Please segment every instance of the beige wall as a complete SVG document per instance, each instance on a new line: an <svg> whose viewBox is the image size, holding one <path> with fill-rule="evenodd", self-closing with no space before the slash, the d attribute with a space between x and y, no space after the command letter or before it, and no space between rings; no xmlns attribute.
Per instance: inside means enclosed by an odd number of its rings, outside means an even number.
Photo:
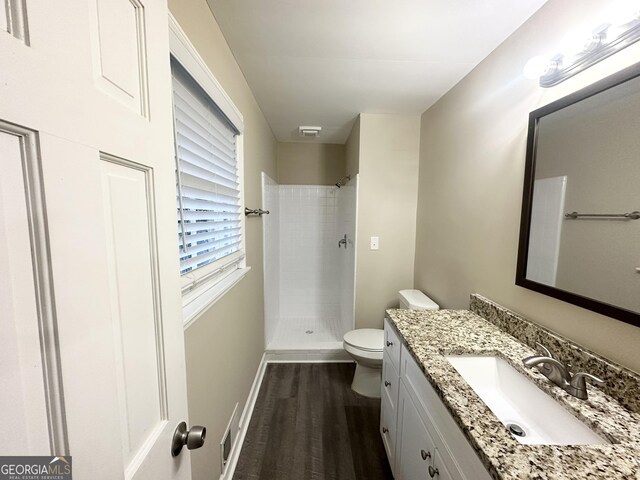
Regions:
<svg viewBox="0 0 640 480"><path fill-rule="evenodd" d="M219 442L237 402L243 408L264 350L262 224L259 218L248 218L246 224L247 263L252 269L242 281L234 287L196 321L185 333L190 424L205 425L208 430L206 446L191 453L194 480L216 479L220 473ZM261 170L272 177L276 177L276 141L237 64L205 0L169 0L169 8L217 79L243 115L245 127L244 144L244 193L246 205L255 209L261 205Z"/></svg>
<svg viewBox="0 0 640 480"><path fill-rule="evenodd" d="M640 329L514 285L524 169L527 120L529 112L624 67L640 61L640 43L632 46L558 86L547 89L538 88L536 82L522 77L522 68L528 59L541 52L551 51L577 20L595 25L602 21L599 13L612 2L591 0L551 0L446 95L422 116L420 158L420 180L417 223L415 286L426 292L445 308L467 308L471 292L478 292L591 349L640 372Z"/></svg>
<svg viewBox="0 0 640 480"><path fill-rule="evenodd" d="M281 184L306 185L332 185L345 176L346 165L345 160L345 145L339 144L297 143L289 143L277 142L277 181Z"/></svg>
<svg viewBox="0 0 640 480"><path fill-rule="evenodd" d="M398 290L413 287L415 223L417 203L420 116L373 114L361 114L359 124L359 180L357 234L356 297L356 328L382 328L385 309L398 305ZM380 248L376 251L370 250L370 236L380 236Z"/></svg>
<svg viewBox="0 0 640 480"><path fill-rule="evenodd" d="M359 171L360 141L360 117L358 116L355 121L349 136L345 145L346 163L346 172L348 175L355 176Z"/></svg>

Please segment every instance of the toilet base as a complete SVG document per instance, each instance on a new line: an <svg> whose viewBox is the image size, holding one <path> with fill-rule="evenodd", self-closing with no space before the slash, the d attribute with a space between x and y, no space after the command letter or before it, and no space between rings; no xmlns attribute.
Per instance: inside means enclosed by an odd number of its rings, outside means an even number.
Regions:
<svg viewBox="0 0 640 480"><path fill-rule="evenodd" d="M357 362L354 376L351 387L353 391L361 395L371 398L381 398L381 376L382 368L373 368L364 366Z"/></svg>

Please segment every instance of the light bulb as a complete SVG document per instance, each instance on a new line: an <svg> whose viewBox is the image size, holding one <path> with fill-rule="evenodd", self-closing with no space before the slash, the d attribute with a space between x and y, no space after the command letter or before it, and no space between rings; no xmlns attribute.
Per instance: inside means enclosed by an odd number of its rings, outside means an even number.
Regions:
<svg viewBox="0 0 640 480"><path fill-rule="evenodd" d="M603 17L610 25L606 33L606 41L610 42L616 39L626 32L636 23L640 20L640 6L639 1L636 0L632 1L620 1L613 4L613 6L606 11Z"/></svg>
<svg viewBox="0 0 640 480"><path fill-rule="evenodd" d="M530 79L536 79L548 73L552 62L551 55L538 55L531 58L525 65L523 69L523 77Z"/></svg>
<svg viewBox="0 0 640 480"><path fill-rule="evenodd" d="M567 58L583 52L589 45L593 38L593 33L590 31L586 31L583 29L574 29L567 33L560 42L559 49Z"/></svg>
<svg viewBox="0 0 640 480"><path fill-rule="evenodd" d="M615 27L629 24L635 20L640 19L640 5L637 0L619 0L612 5L607 11L604 16L604 19L609 22Z"/></svg>

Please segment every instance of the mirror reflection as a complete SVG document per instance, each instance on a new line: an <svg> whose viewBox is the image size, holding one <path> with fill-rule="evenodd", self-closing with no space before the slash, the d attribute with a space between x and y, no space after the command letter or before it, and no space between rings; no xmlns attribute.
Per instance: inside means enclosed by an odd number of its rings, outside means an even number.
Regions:
<svg viewBox="0 0 640 480"><path fill-rule="evenodd" d="M640 78L636 78L539 118L537 127L526 279L635 312L640 312L640 205Z"/></svg>

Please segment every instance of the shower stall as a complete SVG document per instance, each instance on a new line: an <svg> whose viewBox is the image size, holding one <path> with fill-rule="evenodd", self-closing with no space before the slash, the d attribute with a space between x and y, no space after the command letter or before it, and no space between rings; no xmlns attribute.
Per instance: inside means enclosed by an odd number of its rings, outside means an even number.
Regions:
<svg viewBox="0 0 640 480"><path fill-rule="evenodd" d="M334 186L306 185L280 185L263 172L263 208L271 213L263 216L265 323L265 344L268 351L341 350L343 334L354 328L355 290L355 246L358 179L345 177Z"/></svg>

